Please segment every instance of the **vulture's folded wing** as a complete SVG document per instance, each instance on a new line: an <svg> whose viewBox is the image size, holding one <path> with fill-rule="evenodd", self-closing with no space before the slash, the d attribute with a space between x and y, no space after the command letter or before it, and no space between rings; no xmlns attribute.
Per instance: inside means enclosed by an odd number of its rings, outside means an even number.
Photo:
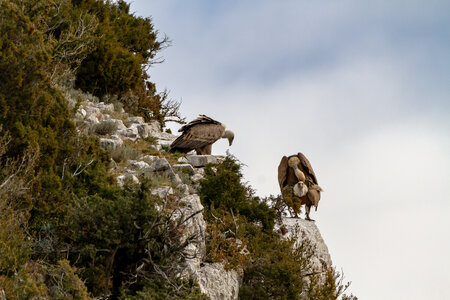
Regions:
<svg viewBox="0 0 450 300"><path fill-rule="evenodd" d="M286 180L288 164L288 158L285 156L283 156L278 167L278 179L280 187L280 189L282 189L285 181Z"/></svg>
<svg viewBox="0 0 450 300"><path fill-rule="evenodd" d="M200 116L187 124L181 127L178 131L181 132L185 132L191 128L200 124L214 124L218 125L221 124L221 123L205 115L198 115Z"/></svg>
<svg viewBox="0 0 450 300"><path fill-rule="evenodd" d="M214 124L208 123L206 124L197 124L191 127L184 131L182 135L177 138L171 145L171 149L175 151L178 149L187 149L192 150L204 147L208 145L213 143L222 137L225 129L222 124Z"/></svg>
<svg viewBox="0 0 450 300"><path fill-rule="evenodd" d="M309 161L303 154L299 152L297 155L304 169L313 180L314 184L318 184L318 182L316 176L312 167Z"/></svg>

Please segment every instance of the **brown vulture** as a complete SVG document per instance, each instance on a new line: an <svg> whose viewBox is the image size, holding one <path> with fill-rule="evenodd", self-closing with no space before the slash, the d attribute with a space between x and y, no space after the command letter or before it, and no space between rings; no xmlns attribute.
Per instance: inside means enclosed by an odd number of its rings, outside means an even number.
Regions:
<svg viewBox="0 0 450 300"><path fill-rule="evenodd" d="M231 147L234 137L234 133L229 130L225 130L225 125L211 118L201 114L199 117L187 124L181 127L178 131L183 133L170 145L170 152L176 152L186 153L196 149L197 155L211 155L212 144L221 138L225 138L229 140L229 144Z"/></svg>
<svg viewBox="0 0 450 300"><path fill-rule="evenodd" d="M286 156L282 158L278 168L278 179L282 195L288 206L292 208L296 217L300 210L301 205L305 205L306 209L306 220L314 221L309 216L311 206L315 206L316 210L320 199L320 193L322 190L318 184L316 176L310 163L306 157L300 152L296 155Z"/></svg>

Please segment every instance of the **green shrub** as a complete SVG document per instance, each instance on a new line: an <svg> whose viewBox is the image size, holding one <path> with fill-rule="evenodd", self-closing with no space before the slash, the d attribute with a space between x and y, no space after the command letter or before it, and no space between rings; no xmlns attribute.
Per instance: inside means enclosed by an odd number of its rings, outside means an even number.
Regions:
<svg viewBox="0 0 450 300"><path fill-rule="evenodd" d="M260 222L265 230L270 231L274 228L275 211L269 208L266 203L262 202L259 198L251 196L252 191L241 182L242 174L240 170L241 166L237 162L235 158L227 156L223 162L215 166L216 172L210 165L205 168L205 176L201 183L199 192L203 205L208 208L221 212L227 212L232 211L246 217L249 221Z"/></svg>
<svg viewBox="0 0 450 300"><path fill-rule="evenodd" d="M99 135L108 135L112 134L116 132L118 127L116 122L111 120L106 120L96 124L94 124L92 129L94 133L95 133Z"/></svg>
<svg viewBox="0 0 450 300"><path fill-rule="evenodd" d="M54 264L47 264L30 261L23 265L17 273L9 277L0 276L0 285L5 293L6 299L75 299L86 300L91 299L83 282L76 274L76 268L72 267L67 260L61 260Z"/></svg>
<svg viewBox="0 0 450 300"><path fill-rule="evenodd" d="M109 150L108 150L112 158L117 162L124 162L128 160L137 160L142 154L140 151L126 144L123 145Z"/></svg>
<svg viewBox="0 0 450 300"><path fill-rule="evenodd" d="M293 249L294 240L283 240L277 233L271 232L261 232L256 228L251 225L248 226L246 236L249 240L248 247L252 257L252 263L247 265L244 271L243 285L240 290L240 299L300 299L300 294L306 286L302 275L310 268L310 259L314 250L308 242L302 243L299 248Z"/></svg>
<svg viewBox="0 0 450 300"><path fill-rule="evenodd" d="M90 291L96 296L102 295L106 292L116 296L120 294L133 295L155 284L159 286L163 284L175 285L181 288L186 282L177 282L177 277L184 264L184 251L192 236L182 243L180 231L181 221L171 216L169 212L157 210L157 205L161 205L161 200L156 196L152 196L149 189L144 182L139 190L123 189L111 186L100 188L97 193L76 198L67 208L65 221L58 230L58 234L70 250L69 259L82 269L80 275L85 281Z"/></svg>

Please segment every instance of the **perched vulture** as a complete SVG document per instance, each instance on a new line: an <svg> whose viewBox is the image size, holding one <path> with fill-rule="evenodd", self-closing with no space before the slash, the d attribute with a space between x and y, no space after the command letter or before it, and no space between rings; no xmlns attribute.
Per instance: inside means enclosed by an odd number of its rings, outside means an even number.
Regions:
<svg viewBox="0 0 450 300"><path fill-rule="evenodd" d="M234 137L234 133L229 130L225 130L225 125L204 115L200 115L199 117L187 124L181 127L178 131L183 133L171 144L170 152L176 152L186 153L196 149L197 155L202 155L211 154L212 144L221 138L225 138L229 140L229 144L231 147Z"/></svg>
<svg viewBox="0 0 450 300"><path fill-rule="evenodd" d="M320 197L320 193L322 190L318 184L316 176L309 161L301 152L296 155L292 155L288 157L284 156L282 158L278 168L278 180L283 198L289 206L293 208L295 216L299 213L301 205L305 204L306 210L306 220L311 220L309 216L311 206L315 206L316 211Z"/></svg>

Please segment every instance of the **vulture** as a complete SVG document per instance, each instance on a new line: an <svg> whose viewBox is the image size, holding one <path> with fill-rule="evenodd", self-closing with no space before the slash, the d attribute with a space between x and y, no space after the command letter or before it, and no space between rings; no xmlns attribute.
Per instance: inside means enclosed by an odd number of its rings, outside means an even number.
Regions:
<svg viewBox="0 0 450 300"><path fill-rule="evenodd" d="M296 217L300 210L301 205L305 205L306 209L306 220L314 221L309 217L311 206L315 206L316 211L322 190L318 183L316 176L309 161L300 151L297 155L285 156L282 158L278 168L278 180L283 198L286 202L294 211Z"/></svg>
<svg viewBox="0 0 450 300"><path fill-rule="evenodd" d="M229 130L225 130L225 125L211 118L201 114L199 117L187 124L181 127L178 131L183 133L170 145L170 152L176 152L187 153L193 150L195 150L198 155L211 155L212 144L221 138L225 138L229 140L229 144L231 147L234 137L234 133Z"/></svg>

